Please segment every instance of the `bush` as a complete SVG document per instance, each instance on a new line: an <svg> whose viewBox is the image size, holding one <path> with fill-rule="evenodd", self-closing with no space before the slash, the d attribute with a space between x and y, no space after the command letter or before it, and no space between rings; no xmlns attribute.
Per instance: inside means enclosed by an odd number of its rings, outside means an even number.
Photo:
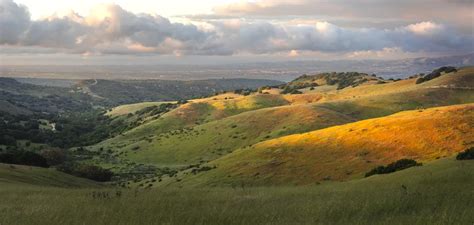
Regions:
<svg viewBox="0 0 474 225"><path fill-rule="evenodd" d="M295 88L288 86L286 87L285 87L281 93L282 94L302 94L302 92Z"/></svg>
<svg viewBox="0 0 474 225"><path fill-rule="evenodd" d="M25 165L32 166L45 167L49 167L49 166L46 159L40 155L36 153L29 151L13 151L9 152L0 154L0 162L3 163L12 164Z"/></svg>
<svg viewBox="0 0 474 225"><path fill-rule="evenodd" d="M176 103L179 104L184 104L188 103L188 101L183 99L180 100Z"/></svg>
<svg viewBox="0 0 474 225"><path fill-rule="evenodd" d="M474 147L469 148L471 149L466 149L466 150L458 154L456 158L458 160L474 160Z"/></svg>
<svg viewBox="0 0 474 225"><path fill-rule="evenodd" d="M101 182L110 181L113 175L113 173L109 170L97 166L91 165L80 165L75 172L78 176L97 181Z"/></svg>
<svg viewBox="0 0 474 225"><path fill-rule="evenodd" d="M446 66L448 67L441 67L432 71L431 73L421 77L416 80L416 84L419 84L424 82L427 81L434 79L438 77L440 77L442 72L446 73L457 72L457 69L454 67Z"/></svg>
<svg viewBox="0 0 474 225"><path fill-rule="evenodd" d="M58 170L62 172L70 174L76 176L85 178L96 181L103 182L110 181L112 178L114 174L110 170L102 168L98 166L90 165L82 165L71 163L66 163L57 167Z"/></svg>
<svg viewBox="0 0 474 225"><path fill-rule="evenodd" d="M203 167L199 167L194 169L192 169L191 173L195 174L194 175L200 172L203 172L211 170L217 168L214 166L215 167L204 166Z"/></svg>
<svg viewBox="0 0 474 225"><path fill-rule="evenodd" d="M412 167L417 166L421 166L422 164L415 161L416 160L408 159L402 159L397 161L386 166L379 166L373 169L364 175L367 177L377 174L384 174L391 173L402 170Z"/></svg>
<svg viewBox="0 0 474 225"><path fill-rule="evenodd" d="M46 149L41 152L41 156L46 159L49 165L52 166L58 165L63 163L65 161L66 157L65 151L60 149Z"/></svg>
<svg viewBox="0 0 474 225"><path fill-rule="evenodd" d="M255 92L257 92L257 90L247 89L236 89L238 90L234 90L235 95L236 94L238 94L242 95L247 96Z"/></svg>
<svg viewBox="0 0 474 225"><path fill-rule="evenodd" d="M0 144L6 145L9 146L16 146L17 144L16 139L8 135L4 135L0 137Z"/></svg>

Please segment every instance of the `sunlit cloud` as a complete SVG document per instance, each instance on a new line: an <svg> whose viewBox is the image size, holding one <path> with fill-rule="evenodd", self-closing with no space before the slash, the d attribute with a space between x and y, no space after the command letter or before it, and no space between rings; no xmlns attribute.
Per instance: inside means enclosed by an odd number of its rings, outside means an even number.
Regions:
<svg viewBox="0 0 474 225"><path fill-rule="evenodd" d="M419 21L389 28L364 27L360 28L341 26L324 20L310 19L269 20L240 18L223 18L193 21L189 18L174 20L155 14L133 13L116 4L101 4L91 9L87 15L81 15L72 11L35 20L31 18L28 8L9 0L0 0L0 8L0 45L13 47L9 51L27 52L29 50L39 51L88 55L121 54L148 54L181 56L186 55L284 55L288 57L299 57L303 55L309 55L313 52L320 54L337 54L351 58L390 57L411 55L421 52L448 52L452 53L474 51L473 36L460 31L449 24L444 24L433 20ZM246 7L275 7L285 4L296 6L308 3L304 0L294 2L269 0L250 4L226 5L238 11L250 11Z"/></svg>

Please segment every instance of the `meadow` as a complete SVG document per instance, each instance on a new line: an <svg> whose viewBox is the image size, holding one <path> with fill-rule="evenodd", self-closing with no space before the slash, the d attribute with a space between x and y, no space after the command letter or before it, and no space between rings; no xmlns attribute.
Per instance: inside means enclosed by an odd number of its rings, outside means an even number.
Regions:
<svg viewBox="0 0 474 225"><path fill-rule="evenodd" d="M457 161L451 157L439 161L387 175L378 175L368 178L346 182L338 182L307 186L253 187L242 185L232 187L200 188L180 188L124 189L79 187L73 188L55 187L0 181L0 224L16 225L83 224L137 225L152 224L302 224L372 224L403 225L408 224L455 225L464 224L469 225L474 222L474 214L472 214L474 190L474 161Z"/></svg>

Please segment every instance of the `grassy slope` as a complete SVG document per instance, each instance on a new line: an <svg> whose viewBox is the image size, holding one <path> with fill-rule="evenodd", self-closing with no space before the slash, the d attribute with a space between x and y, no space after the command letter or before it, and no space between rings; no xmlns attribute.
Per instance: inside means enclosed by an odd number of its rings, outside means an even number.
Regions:
<svg viewBox="0 0 474 225"><path fill-rule="evenodd" d="M291 106L273 107L244 113L196 126L191 129L187 129L165 134L159 135L149 141L146 140L135 142L121 150L129 153L126 157L131 160L136 162L163 165L184 164L190 164L212 160L228 153L240 147L251 145L263 140L295 133L308 131L345 123L353 121L351 118L323 108L319 108L312 105L297 105ZM140 146L140 150L132 150L136 146Z"/></svg>
<svg viewBox="0 0 474 225"><path fill-rule="evenodd" d="M126 105L122 105L114 108L110 111L105 114L112 117L114 117L126 115L130 113L134 113L145 108L153 106L158 106L164 103L177 103L175 102L144 102L142 103L130 104Z"/></svg>
<svg viewBox="0 0 474 225"><path fill-rule="evenodd" d="M115 197L115 191L110 189L111 199L93 199L91 193L95 190L87 189L77 190L39 187L31 188L21 186L4 188L0 185L0 208L2 213L0 223L12 225L81 224L121 225L148 224L269 224L280 225L289 224L352 224L403 225L407 224L420 225L428 224L432 225L471 224L474 219L473 211L474 161L459 162L450 158L391 174L372 177L355 181L299 187L231 188L195 189L155 189L140 191L136 194L132 191L123 190L122 197ZM407 187L406 192L401 185Z"/></svg>
<svg viewBox="0 0 474 225"><path fill-rule="evenodd" d="M461 85L474 87L473 79L474 68L466 68L457 73L449 74L428 82L417 85L413 79L383 84L364 85L353 88L346 88L342 90L329 89L324 91L319 90L311 91L301 95L260 94L248 96L226 94L203 99L194 100L166 114L160 118L138 127L122 135L104 142L94 147L96 149L100 147L122 153L121 157L140 163L156 164L160 166L187 165L212 160L242 147L267 139L324 128L363 119L386 116L400 111L421 108L474 102L474 90L456 88ZM292 104L288 106L276 107L275 106ZM441 85L451 84L446 87Z"/></svg>
<svg viewBox="0 0 474 225"><path fill-rule="evenodd" d="M243 96L231 94L225 94L209 98L193 100L166 114L160 118L130 131L121 136L118 141L140 137L144 135L154 133L154 134L167 132L173 130L180 129L188 127L233 115L243 112L262 108L278 106L287 104L287 102L279 96L267 95L263 95Z"/></svg>
<svg viewBox="0 0 474 225"><path fill-rule="evenodd" d="M414 109L470 103L474 102L474 67L471 67L463 69L456 73L451 73L421 84L415 84L416 79L405 80L384 84L359 86L354 88L348 88L338 91L327 93L321 100L321 106L334 110L359 119L365 119L389 115L401 111Z"/></svg>
<svg viewBox="0 0 474 225"><path fill-rule="evenodd" d="M402 158L411 158L424 162L441 157L447 157L474 145L474 104L470 104L403 112L386 117L361 121L340 126L336 126L303 134L299 134L282 137L259 143L249 148L241 149L210 163L218 168L196 175L189 175L181 182L213 184L220 184L242 182L264 185L269 184L305 184L319 182L325 180L343 180L360 176L365 172L379 165L384 165Z"/></svg>
<svg viewBox="0 0 474 225"><path fill-rule="evenodd" d="M26 185L33 184L60 186L82 186L82 182L70 176L71 181L63 182L65 175L50 170L25 167L18 171L10 171L8 167L0 164L0 224L237 224L471 224L474 219L471 212L473 206L474 165L473 161L461 162L448 158L427 163L421 167L413 168L392 174L345 182L327 182L316 186L290 187L291 182L304 184L319 180L331 175L332 180L359 176L377 164L385 164L405 154L425 161L451 154L473 144L473 104L400 113L392 116L333 127L300 135L294 135L262 142L244 150L239 150L216 161L222 163L218 168L181 181L176 185L230 183L238 188L190 189L161 188L141 191L137 194L124 190L122 197L114 197L115 190L109 190L113 199L93 199L90 194L95 189L82 189L78 190ZM307 121L313 121L320 112L330 112L321 116L330 119L334 112L348 114L348 120L382 116L401 110L469 102L473 102L472 75L461 75L471 68L452 76L446 76L415 86L413 80L364 87L374 89L368 92L360 87L307 95L267 95L278 100L279 104L266 104L255 107L232 107L238 103L226 104L220 108L224 100L218 99L213 103L196 101L171 112L156 121L152 122L110 142L103 142L102 146L129 144L148 138L155 138L156 133L198 125L195 129L199 134L188 136L174 135L169 139L157 142L189 146L189 151L182 152L183 160L188 155L195 158L199 154L209 154L207 149L190 147L209 144L208 139L216 133L210 131L217 130L224 135L238 135L239 142L225 140L223 144L237 147L244 136L261 138L268 129L272 138L283 132L303 130L312 125L302 122L300 112L308 113ZM256 184L275 184L285 182L286 187L247 187ZM292 102L292 106L269 108L287 102ZM249 163L249 167L236 167L240 163ZM285 112L289 115L279 117L275 115ZM354 167L350 171L344 170L346 166ZM307 106L308 99L316 104ZM196 138L196 143L185 138ZM281 169L289 164L291 169ZM402 146L415 146L409 149ZM265 107L269 109L253 110ZM166 183L177 178L170 178Z"/></svg>
<svg viewBox="0 0 474 225"><path fill-rule="evenodd" d="M224 94L209 98L193 100L165 114L161 117L155 120L148 122L121 135L103 142L95 146L94 149L102 147L106 149L118 150L121 151L122 149L129 150L136 146L140 146L143 149L148 146L142 144L148 144L148 140L155 140L160 139L165 135L170 136L168 132L179 130L196 126L202 124L221 119L244 112L262 108L273 107L288 104L281 96L260 94L261 95L244 96L232 94Z"/></svg>
<svg viewBox="0 0 474 225"><path fill-rule="evenodd" d="M30 185L39 186L62 187L88 187L90 188L99 187L101 186L97 183L89 180L76 177L66 174L57 171L53 169L49 169L34 167L17 165L1 164L0 162L0 189L11 186L13 187L18 186Z"/></svg>

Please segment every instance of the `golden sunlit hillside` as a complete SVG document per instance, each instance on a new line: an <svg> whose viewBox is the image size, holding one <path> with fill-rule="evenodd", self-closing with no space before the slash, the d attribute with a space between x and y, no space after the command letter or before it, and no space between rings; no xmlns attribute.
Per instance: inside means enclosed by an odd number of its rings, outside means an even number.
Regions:
<svg viewBox="0 0 474 225"><path fill-rule="evenodd" d="M218 168L202 174L185 177L184 182L188 179L190 183L194 181L210 184L225 183L274 184L311 184L327 181L337 181L360 177L374 167L387 164L403 158L408 158L423 162L427 162L437 159L451 156L474 145L474 104L461 105L402 112L386 117L361 121L302 134L291 135L259 143L250 147L241 149L210 163Z"/></svg>
<svg viewBox="0 0 474 225"><path fill-rule="evenodd" d="M322 225L474 225L474 88L474 4L465 0L415 0L405 1L383 0L205 0L146 1L142 0L0 0L0 225Z"/></svg>

